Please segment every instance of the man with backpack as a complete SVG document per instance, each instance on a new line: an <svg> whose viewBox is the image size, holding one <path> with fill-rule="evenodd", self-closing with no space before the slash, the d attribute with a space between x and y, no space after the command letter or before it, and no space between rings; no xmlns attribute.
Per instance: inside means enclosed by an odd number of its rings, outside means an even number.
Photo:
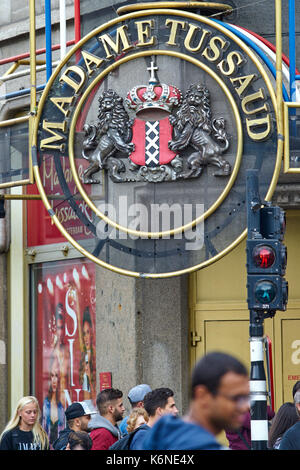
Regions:
<svg viewBox="0 0 300 470"><path fill-rule="evenodd" d="M172 390L168 388L158 388L146 394L144 398L144 407L149 417L148 423L142 425L121 439L108 449L113 450L143 450L142 444L151 427L157 422L160 417L166 414L171 414L175 416L179 413L174 400L174 394Z"/></svg>

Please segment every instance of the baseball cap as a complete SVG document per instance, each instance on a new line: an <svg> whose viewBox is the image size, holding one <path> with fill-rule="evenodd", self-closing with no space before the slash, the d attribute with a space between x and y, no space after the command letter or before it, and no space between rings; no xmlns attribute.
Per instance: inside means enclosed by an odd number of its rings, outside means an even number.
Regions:
<svg viewBox="0 0 300 470"><path fill-rule="evenodd" d="M139 384L131 389L128 394L128 398L132 403L136 403L140 401L143 401L146 394L152 391L152 390L149 385L145 384Z"/></svg>
<svg viewBox="0 0 300 470"><path fill-rule="evenodd" d="M77 418L82 416L95 414L98 412L93 409L87 403L83 401L84 402L75 402L70 405L65 411L65 414L67 421L71 419Z"/></svg>

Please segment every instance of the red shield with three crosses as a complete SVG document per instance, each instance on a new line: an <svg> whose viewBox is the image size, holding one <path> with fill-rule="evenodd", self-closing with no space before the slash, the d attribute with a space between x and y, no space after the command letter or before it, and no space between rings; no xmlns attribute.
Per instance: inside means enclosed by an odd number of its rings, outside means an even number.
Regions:
<svg viewBox="0 0 300 470"><path fill-rule="evenodd" d="M168 148L168 143L172 138L172 127L167 116L163 119L154 121L152 120L146 121L136 118L133 125L132 130L133 134L132 141L135 145L135 151L131 153L130 158L134 164L142 166L155 167L161 165L168 164L177 154Z"/></svg>

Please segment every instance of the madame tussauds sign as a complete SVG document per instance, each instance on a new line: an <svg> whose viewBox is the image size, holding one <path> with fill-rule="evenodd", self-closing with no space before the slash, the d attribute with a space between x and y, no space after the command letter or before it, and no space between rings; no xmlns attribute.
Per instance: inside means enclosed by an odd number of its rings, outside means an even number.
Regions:
<svg viewBox="0 0 300 470"><path fill-rule="evenodd" d="M72 49L50 78L39 105L36 132L36 140L39 159L35 163L37 167L42 165L44 155L52 153L60 185L82 224L88 223L96 241L104 238L99 233L99 222L112 227L120 233L132 235L135 240L156 240L156 249L147 244L147 260L154 259L160 250L160 240L168 238L169 248L174 242L174 236L204 225L203 244L190 255L182 259L179 266L162 255L159 270L149 265L150 276L165 270L176 273L183 269L192 270L215 260L239 239L246 226L245 193L246 170L258 168L261 175L260 183L263 196L270 197L276 183L278 163L281 157L277 149L276 101L272 83L267 72L253 52L239 39L217 23L198 15L174 10L144 10L117 18L91 32ZM195 211L189 220L174 221L167 229L155 221L156 231L152 230L148 220L143 220L135 215L134 221L115 211L112 216L103 204L117 205L117 200L126 196L126 208L143 204L151 214L150 204L164 204L195 205ZM72 200L60 161L64 157L68 158L78 193L90 207L94 216L87 220L77 204ZM127 266L136 266L136 246L124 247L126 261L117 260L117 271L137 275L138 271L128 272ZM64 228L53 213L55 223L64 233ZM82 159L88 164L84 172L80 171ZM196 209L196 203L204 206L200 216ZM98 253L95 262L106 263ZM168 251L164 243L161 253ZM94 245L90 250L94 257ZM127 262L132 256L135 262Z"/></svg>

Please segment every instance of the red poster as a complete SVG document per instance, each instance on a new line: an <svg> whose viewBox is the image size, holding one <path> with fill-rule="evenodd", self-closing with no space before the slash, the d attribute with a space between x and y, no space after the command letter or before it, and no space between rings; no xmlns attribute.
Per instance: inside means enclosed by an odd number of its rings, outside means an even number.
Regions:
<svg viewBox="0 0 300 470"><path fill-rule="evenodd" d="M36 350L35 392L43 412L43 425L48 433L51 444L55 440L59 432L65 425L64 409L74 401L92 400L91 404L95 405L96 393L96 364L95 309L95 264L86 260L76 260L42 263L35 268L36 272L37 319Z"/></svg>
<svg viewBox="0 0 300 470"><path fill-rule="evenodd" d="M27 247L64 242L65 238L53 222L42 201L36 200L32 200L27 202ZM53 210L64 228L75 240L79 240L93 237L93 235L85 224L80 221L74 210L65 199L65 195L60 199L50 200ZM46 195L63 195L62 189L56 172L54 160L51 155L44 155L40 169L42 182ZM61 163L64 176L69 183L68 188L72 195L76 195L78 190L73 179L68 157L61 157ZM79 213L83 213L87 220L92 221L91 210L83 200L74 200L79 207ZM27 186L27 194L39 194L36 184ZM81 159L78 170L81 175L88 164L87 160ZM88 195L91 191L90 185L87 185L86 190Z"/></svg>
<svg viewBox="0 0 300 470"><path fill-rule="evenodd" d="M99 374L100 386L100 391L104 390L108 388L111 388L112 383L111 376L111 372L102 372Z"/></svg>

